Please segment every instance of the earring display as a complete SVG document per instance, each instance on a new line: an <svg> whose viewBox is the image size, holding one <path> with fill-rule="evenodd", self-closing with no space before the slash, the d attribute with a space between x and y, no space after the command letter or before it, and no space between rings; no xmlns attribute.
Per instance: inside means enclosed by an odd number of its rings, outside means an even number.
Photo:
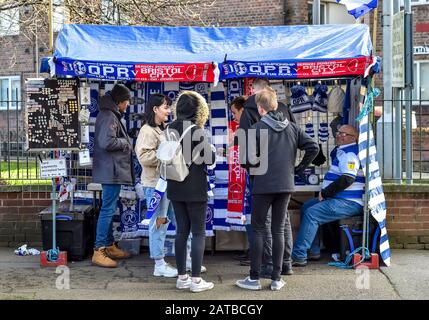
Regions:
<svg viewBox="0 0 429 320"><path fill-rule="evenodd" d="M27 107L26 111L27 143L28 150L72 149L78 149L80 145L80 133L78 91L78 81L75 79L27 79Z"/></svg>

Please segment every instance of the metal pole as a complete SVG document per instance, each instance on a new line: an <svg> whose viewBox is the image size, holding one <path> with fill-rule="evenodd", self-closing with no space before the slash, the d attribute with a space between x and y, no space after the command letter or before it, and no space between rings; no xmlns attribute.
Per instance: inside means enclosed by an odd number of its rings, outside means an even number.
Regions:
<svg viewBox="0 0 429 320"><path fill-rule="evenodd" d="M383 68L383 101L384 99L383 114L377 123L377 136L387 138L383 144L383 139L377 139L378 156L381 157L379 163L383 178L388 179L393 179L393 168L394 164L392 162L394 153L392 144L388 140L391 135L393 124L392 93L392 58L391 54L392 48L392 38L391 34L392 16L392 1L383 1L382 27L383 29L383 51L382 58Z"/></svg>
<svg viewBox="0 0 429 320"><path fill-rule="evenodd" d="M412 101L413 73L413 57L412 34L413 30L412 19L411 0L405 0L405 71L406 85L405 89L406 107L406 113L406 183L411 185L413 181L412 173L413 175L413 166L412 151L413 147L412 140L412 112L411 107Z"/></svg>
<svg viewBox="0 0 429 320"><path fill-rule="evenodd" d="M53 0L49 0L48 16L49 20L49 53L52 54L53 52L53 37L54 39L53 32Z"/></svg>
<svg viewBox="0 0 429 320"><path fill-rule="evenodd" d="M365 171L365 184L364 211L363 224L362 247L362 259L365 259L366 255L365 248L368 248L368 242L367 233L369 221L369 168L370 160L369 162L370 152L370 135L371 121L370 112L368 112L367 119L367 143L366 148ZM367 100L368 96L369 90L367 90ZM371 87L371 85L368 86Z"/></svg>
<svg viewBox="0 0 429 320"><path fill-rule="evenodd" d="M394 93L393 98L395 109L394 134L394 138L395 142L394 145L394 178L396 183L402 183L402 126L401 122L402 118L402 102L400 101L401 93L401 88L394 88ZM397 14L400 10L400 5L399 0L395 0L394 5L393 12Z"/></svg>
<svg viewBox="0 0 429 320"><path fill-rule="evenodd" d="M56 187L55 178L52 178L52 224L53 228L52 248L54 251L56 248Z"/></svg>
<svg viewBox="0 0 429 320"><path fill-rule="evenodd" d="M39 57L38 40L38 35L37 22L35 22L35 48L34 46L35 54L35 60L36 77L39 78Z"/></svg>
<svg viewBox="0 0 429 320"><path fill-rule="evenodd" d="M312 24L315 25L319 25L320 23L320 0L313 0L312 11L312 20L313 18Z"/></svg>

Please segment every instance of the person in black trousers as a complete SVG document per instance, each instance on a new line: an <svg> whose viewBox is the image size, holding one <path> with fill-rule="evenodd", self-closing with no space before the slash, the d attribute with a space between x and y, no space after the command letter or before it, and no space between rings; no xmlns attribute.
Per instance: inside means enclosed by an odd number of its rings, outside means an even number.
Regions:
<svg viewBox="0 0 429 320"><path fill-rule="evenodd" d="M257 93L265 89L271 89L269 80L265 78L258 78L253 81L252 85L253 95L249 96L244 105L243 111L240 118L239 124L239 128L247 132L247 130L261 119L255 99ZM271 217L271 208L268 213L266 229L264 235L264 240L261 276L261 278L271 278L272 268L272 237L270 229ZM281 102L277 102L277 110L283 113L283 115L289 122L296 123L296 121L290 107ZM287 248L291 248L293 244L292 237L292 233L290 224L285 224L285 245ZM283 270L282 274L288 275L292 275L292 261L290 257L286 257L283 263ZM252 237L251 229L250 225L246 225L246 232L248 237L249 247L251 247ZM246 261L245 256L239 264L246 265L250 265L250 261ZM253 178L250 176L250 184L253 184Z"/></svg>
<svg viewBox="0 0 429 320"><path fill-rule="evenodd" d="M189 169L189 175L181 182L167 179L167 196L172 202L176 218L176 238L175 243L176 261L178 272L178 277L175 288L182 289L189 289L193 292L199 292L212 289L215 285L211 282L207 282L200 277L202 263L205 245L205 227L208 197L207 190L207 165L215 164L215 155L216 149L209 143L204 131L204 124L208 121L209 111L208 106L204 98L199 94L193 91L185 91L179 96L175 109L176 119L169 125L168 130L176 131L178 138L190 125L195 125L185 134L181 143L184 157ZM187 240L190 232L192 232L191 254L192 262L192 278L186 274L186 256Z"/></svg>
<svg viewBox="0 0 429 320"><path fill-rule="evenodd" d="M273 242L272 254L273 264L273 270L271 274L271 290L280 290L285 284L281 277L282 265L285 245L284 238L285 221L289 219L287 208L291 194L294 190L294 174L302 174L304 170L316 156L319 150L318 144L298 126L286 119L282 112L277 111L278 102L274 90L268 88L257 93L255 99L261 119L249 129L247 149L244 155L240 153L241 161L245 160L246 164L249 168L249 174L253 176L251 214L251 223L253 234L251 250L251 259L250 276L236 282L237 287L250 290L258 290L262 288L259 280L261 269L263 250L263 239L266 228L268 211L271 205L272 211L270 226ZM299 165L295 168L297 149L305 151L304 156ZM240 150L247 147L243 145Z"/></svg>

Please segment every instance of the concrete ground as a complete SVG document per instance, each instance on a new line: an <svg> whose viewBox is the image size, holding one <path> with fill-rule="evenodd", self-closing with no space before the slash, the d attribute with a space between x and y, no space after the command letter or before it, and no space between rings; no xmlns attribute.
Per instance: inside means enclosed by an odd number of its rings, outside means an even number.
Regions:
<svg viewBox="0 0 429 320"><path fill-rule="evenodd" d="M89 259L81 262L69 262L69 279L70 289L57 290L56 283L62 285L64 273L55 274L55 268L40 268L39 263L39 256L15 256L12 248L0 248L0 299L65 299L69 300L80 299L107 299L118 300L122 299L187 300L195 299L220 300L262 300L321 299L361 299L365 300L388 299L429 299L429 251L403 250L393 250L391 267L378 270L371 270L366 273L360 271L338 269L327 265L328 260L312 263L305 268L295 268L294 276L282 276L287 285L279 292L272 292L267 289L270 281L262 279L264 290L256 292L239 289L234 284L236 280L244 277L248 271L248 267L239 266L233 258L234 252L216 252L213 257L207 252L203 262L209 271L203 277L215 283L214 290L196 294L186 291L175 290L175 279L152 277L153 265L147 253L120 262L120 267L113 269L105 269L92 266ZM174 258L167 258L170 262L174 263Z"/></svg>

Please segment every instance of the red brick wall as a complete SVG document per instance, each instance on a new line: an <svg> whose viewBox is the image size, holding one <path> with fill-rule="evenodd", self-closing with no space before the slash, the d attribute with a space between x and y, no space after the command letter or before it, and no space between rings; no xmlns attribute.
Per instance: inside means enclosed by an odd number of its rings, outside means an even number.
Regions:
<svg viewBox="0 0 429 320"><path fill-rule="evenodd" d="M420 249L429 249L429 193L422 190L415 190L423 187L413 186L415 187L400 186L403 192L392 192L399 187L393 187L390 193L388 186L385 193L387 202L388 213L387 216L387 228L390 240L391 248ZM407 189L412 191L407 191Z"/></svg>
<svg viewBox="0 0 429 320"><path fill-rule="evenodd" d="M0 192L0 247L5 246L16 247L26 243L32 247L37 247L41 246L42 239L41 234L41 225L38 213L51 204L50 198L50 194L46 192Z"/></svg>
<svg viewBox="0 0 429 320"><path fill-rule="evenodd" d="M252 26L275 25L283 25L285 20L285 8L283 0L264 1L258 0L239 1L217 0L214 5L212 10L206 15L202 17L202 20L210 25L217 26ZM287 12L288 16L293 17L295 21L301 21L301 12L294 11L303 6L303 1L295 0L287 0L288 6Z"/></svg>
<svg viewBox="0 0 429 320"><path fill-rule="evenodd" d="M398 248L429 249L429 192L420 186L409 187L405 186L385 186L385 192L388 210L387 219L387 226L392 248ZM36 247L41 246L42 241L40 220L38 213L51 204L49 192L0 192L0 247L16 247L26 243L30 246ZM289 209L295 239L299 226L299 206L292 201ZM313 195L307 194L293 197L300 201L304 201Z"/></svg>

